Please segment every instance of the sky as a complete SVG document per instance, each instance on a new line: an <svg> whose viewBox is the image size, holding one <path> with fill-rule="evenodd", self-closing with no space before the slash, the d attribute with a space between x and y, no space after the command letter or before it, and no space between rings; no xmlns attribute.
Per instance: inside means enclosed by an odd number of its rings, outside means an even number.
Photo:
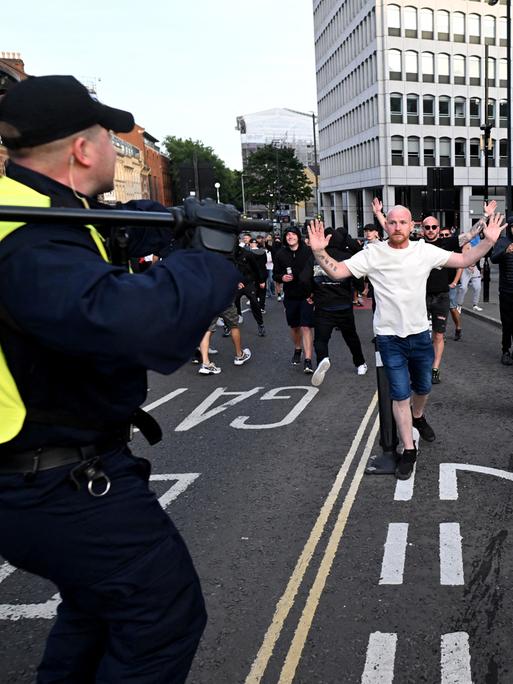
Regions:
<svg viewBox="0 0 513 684"><path fill-rule="evenodd" d="M160 141L167 135L197 140L211 147L229 168L241 169L240 133L235 130L236 116L277 107L286 107L306 112L317 111L316 98L312 0L153 0L149 3L131 0L90 0L84 3L65 0L25 0L21 5L13 2L3 3L0 27L0 52L19 52L30 75L72 74L85 83L96 83L98 98L108 105L131 111L139 124Z"/></svg>

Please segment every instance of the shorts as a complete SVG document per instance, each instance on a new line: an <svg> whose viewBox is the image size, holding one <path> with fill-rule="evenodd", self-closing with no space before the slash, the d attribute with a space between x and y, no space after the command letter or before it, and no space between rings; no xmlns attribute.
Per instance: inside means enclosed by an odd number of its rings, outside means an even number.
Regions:
<svg viewBox="0 0 513 684"><path fill-rule="evenodd" d="M445 333L447 324L447 320L449 312L450 302L448 292L441 292L443 293L431 294L426 294L426 304L428 315L431 315L432 327L433 332L441 333Z"/></svg>
<svg viewBox="0 0 513 684"><path fill-rule="evenodd" d="M239 327L238 320L238 313L236 307L234 303L230 304L223 312L214 318L208 329L212 333L216 331L217 327L217 322L218 318L221 318L226 326L231 330Z"/></svg>
<svg viewBox="0 0 513 684"><path fill-rule="evenodd" d="M306 299L301 300L289 299L286 296L284 302L287 323L291 328L304 327L314 327L314 308L313 304L309 304Z"/></svg>
<svg viewBox="0 0 513 684"><path fill-rule="evenodd" d="M390 388L390 395L393 400L400 401L410 398L411 391L418 395L428 395L431 390L432 368L434 357L434 351L429 331L426 331L403 338L392 335L376 335L376 341L387 376Z"/></svg>
<svg viewBox="0 0 513 684"><path fill-rule="evenodd" d="M457 286L449 289L449 307L452 311L452 309L456 309L458 306L458 301L457 303L458 297L459 285Z"/></svg>

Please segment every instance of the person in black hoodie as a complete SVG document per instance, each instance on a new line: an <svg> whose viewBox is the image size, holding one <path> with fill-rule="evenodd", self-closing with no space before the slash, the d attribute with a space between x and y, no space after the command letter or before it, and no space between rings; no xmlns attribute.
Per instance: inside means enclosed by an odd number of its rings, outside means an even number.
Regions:
<svg viewBox="0 0 513 684"><path fill-rule="evenodd" d="M351 278L333 281L316 262L312 255L309 267L314 305L314 315L315 331L314 344L317 360L317 367L311 381L314 386L321 385L327 372L331 365L328 353L328 345L333 329L339 329L350 351L358 375L366 375L367 367L358 334L356 330L353 308L353 298L354 286ZM333 233L327 250L328 254L338 261L343 261L360 249L359 245L354 245L344 229L337 229Z"/></svg>
<svg viewBox="0 0 513 684"><path fill-rule="evenodd" d="M311 250L303 242L299 228L291 226L284 233L284 246L276 253L274 261L273 278L277 283L283 283L284 302L287 322L291 330L291 334L294 344L293 365L299 365L301 360L301 353L304 352L304 372L308 374L313 373L312 363L313 341L312 329L314 325L313 306L311 298L311 282L303 277L305 269L311 262L312 256Z"/></svg>
<svg viewBox="0 0 513 684"><path fill-rule="evenodd" d="M508 366L513 365L513 359L510 352L513 335L513 216L509 216L505 234L498 240L493 249L491 257L491 262L499 265L499 297L500 315L502 327L502 351L501 364Z"/></svg>
<svg viewBox="0 0 513 684"><path fill-rule="evenodd" d="M261 274L255 256L251 250L239 246L236 249L232 259L235 266L239 271L241 275L241 281L238 286L238 290L235 298L235 302L239 315L241 315L241 307L240 303L242 296L247 296L253 316L258 326L258 335L262 337L266 335L261 308L257 298L256 288L260 286L261 280ZM265 277L263 283L265 288Z"/></svg>

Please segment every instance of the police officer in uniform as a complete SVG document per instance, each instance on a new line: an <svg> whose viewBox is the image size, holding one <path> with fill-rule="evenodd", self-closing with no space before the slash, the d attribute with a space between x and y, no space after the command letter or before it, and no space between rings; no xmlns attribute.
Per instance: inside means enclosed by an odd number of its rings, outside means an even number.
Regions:
<svg viewBox="0 0 513 684"><path fill-rule="evenodd" d="M38 683L184 683L207 618L200 584L184 542L148 486L149 462L133 456L127 446L129 426L145 417L139 408L146 398L146 370L170 374L189 359L215 314L232 302L239 276L224 257L200 250L176 250L145 273L134 275L111 263L104 235L92 225L24 224L0 221L0 555L14 565L56 583L62 599L38 672ZM5 177L0 178L0 204L43 207L98 207L95 196L112 189L116 154L108 131L130 132L135 122L131 114L98 103L71 75L30 78L13 86L0 101L0 135L10 154ZM171 241L171 230L133 229L129 234L129 256L134 257L157 252Z"/></svg>

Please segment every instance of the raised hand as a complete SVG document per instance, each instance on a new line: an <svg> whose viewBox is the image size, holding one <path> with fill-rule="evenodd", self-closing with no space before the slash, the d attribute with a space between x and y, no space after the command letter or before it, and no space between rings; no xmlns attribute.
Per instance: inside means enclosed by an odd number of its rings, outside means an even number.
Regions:
<svg viewBox="0 0 513 684"><path fill-rule="evenodd" d="M377 198L374 198L371 204L372 210L375 216L379 215L377 214L382 214L383 206L383 205L382 201Z"/></svg>
<svg viewBox="0 0 513 684"><path fill-rule="evenodd" d="M307 229L310 247L313 251L319 251L325 249L328 245L332 235L326 236L324 234L324 226L322 221L316 219L311 221Z"/></svg>
<svg viewBox="0 0 513 684"><path fill-rule="evenodd" d="M505 226L504 216L499 213L494 213L489 219L487 224L483 230L485 237L494 243L497 241L501 233Z"/></svg>
<svg viewBox="0 0 513 684"><path fill-rule="evenodd" d="M485 215L489 217L494 213L495 213L497 207L497 203L495 200L491 200L491 201L487 203L485 201L483 204L483 210Z"/></svg>

